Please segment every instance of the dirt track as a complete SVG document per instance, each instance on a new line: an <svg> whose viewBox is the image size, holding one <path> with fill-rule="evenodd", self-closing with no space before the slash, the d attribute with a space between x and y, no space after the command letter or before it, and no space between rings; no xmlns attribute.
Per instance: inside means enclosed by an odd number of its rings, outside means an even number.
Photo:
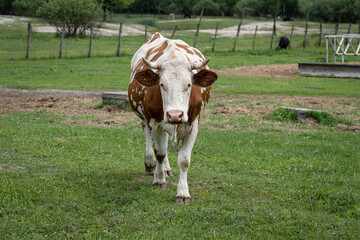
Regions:
<svg viewBox="0 0 360 240"><path fill-rule="evenodd" d="M255 77L274 77L278 78L295 77L299 76L298 72L297 74L298 68L297 64L283 64L277 65L273 64L275 65L266 65L248 66L244 66L232 68L221 70L214 70L221 76L234 76Z"/></svg>

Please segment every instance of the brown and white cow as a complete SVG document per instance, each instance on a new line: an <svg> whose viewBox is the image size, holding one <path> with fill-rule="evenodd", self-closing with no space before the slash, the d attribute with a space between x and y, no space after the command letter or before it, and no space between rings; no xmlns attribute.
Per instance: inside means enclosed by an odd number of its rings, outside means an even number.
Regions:
<svg viewBox="0 0 360 240"><path fill-rule="evenodd" d="M200 113L208 102L210 95L211 84L217 80L217 74L209 70L207 64L210 59L206 59L197 49L191 47L181 40L172 40L165 38L160 33L155 33L139 49L132 58L131 67L131 77L128 92L130 104L135 112L141 120L146 139L145 162L145 169L148 174L154 173L154 184L164 189L166 185L165 175L172 176L167 154L168 136L171 136L172 143L176 146L183 140L178 156L178 164L180 172L176 198L181 202L190 203L190 197L187 180L187 173L190 163L191 152L197 136ZM154 142L154 150L151 146Z"/></svg>

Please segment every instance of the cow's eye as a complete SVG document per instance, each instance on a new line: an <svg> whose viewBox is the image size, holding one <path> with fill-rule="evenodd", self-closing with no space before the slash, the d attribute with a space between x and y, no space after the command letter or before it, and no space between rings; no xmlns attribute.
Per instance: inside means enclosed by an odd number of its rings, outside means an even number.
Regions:
<svg viewBox="0 0 360 240"><path fill-rule="evenodd" d="M188 84L188 88L192 87L191 86L191 84Z"/></svg>
<svg viewBox="0 0 360 240"><path fill-rule="evenodd" d="M163 84L160 84L160 87L164 90L166 90Z"/></svg>

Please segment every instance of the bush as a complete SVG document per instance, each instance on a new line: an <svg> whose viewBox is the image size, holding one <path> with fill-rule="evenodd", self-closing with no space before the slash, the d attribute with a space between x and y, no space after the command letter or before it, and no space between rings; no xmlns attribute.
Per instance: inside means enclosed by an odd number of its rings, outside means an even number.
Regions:
<svg viewBox="0 0 360 240"><path fill-rule="evenodd" d="M65 35L67 36L84 35L86 30L90 28L91 26L102 13L100 5L96 1L92 0L50 0L38 9L37 13L39 16L44 18L47 22L55 27L59 33L65 30Z"/></svg>

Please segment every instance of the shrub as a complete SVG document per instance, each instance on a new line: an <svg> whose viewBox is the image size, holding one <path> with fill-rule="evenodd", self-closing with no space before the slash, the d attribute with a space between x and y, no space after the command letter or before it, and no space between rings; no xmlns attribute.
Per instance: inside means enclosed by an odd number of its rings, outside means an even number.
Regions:
<svg viewBox="0 0 360 240"><path fill-rule="evenodd" d="M86 30L90 28L95 21L102 13L100 5L96 1L92 0L50 0L38 9L37 13L39 16L44 18L47 22L55 27L59 33L65 31L66 36L84 35Z"/></svg>

